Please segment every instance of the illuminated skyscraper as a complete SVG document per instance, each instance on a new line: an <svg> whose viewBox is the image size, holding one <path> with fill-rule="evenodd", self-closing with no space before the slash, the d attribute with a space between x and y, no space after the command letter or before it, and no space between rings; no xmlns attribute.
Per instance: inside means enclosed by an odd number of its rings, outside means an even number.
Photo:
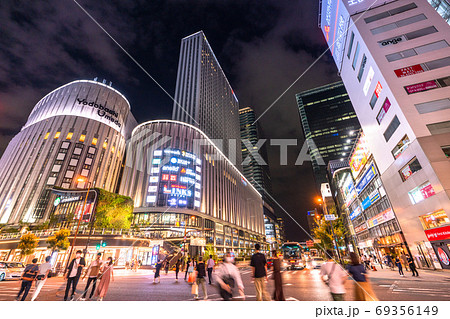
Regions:
<svg viewBox="0 0 450 319"><path fill-rule="evenodd" d="M224 153L234 162L234 151L229 155L229 140L235 140L236 150L239 150L238 142L240 138L239 121L239 102L203 32L200 31L182 39L180 53L174 103L172 119L194 125L204 132L210 139L222 139ZM236 163L241 164L241 151L236 151ZM222 147L215 141L216 146Z"/></svg>
<svg viewBox="0 0 450 319"><path fill-rule="evenodd" d="M316 188L319 192L322 183L327 183L327 165L330 160L346 159L357 135L356 132L361 128L343 83L337 82L331 84L305 91L297 94L296 97L305 138L309 147L316 184Z"/></svg>

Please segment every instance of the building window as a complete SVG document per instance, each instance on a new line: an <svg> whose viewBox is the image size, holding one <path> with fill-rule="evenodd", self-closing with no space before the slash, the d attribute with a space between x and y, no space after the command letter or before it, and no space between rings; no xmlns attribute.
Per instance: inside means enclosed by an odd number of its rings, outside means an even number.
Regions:
<svg viewBox="0 0 450 319"><path fill-rule="evenodd" d="M387 142L388 142L400 124L400 123L396 115L395 116L387 128L383 135L386 141Z"/></svg>
<svg viewBox="0 0 450 319"><path fill-rule="evenodd" d="M423 114L449 109L450 107L450 99L448 98L444 98L446 99L442 99L423 103L418 104L414 104L419 114Z"/></svg>
<svg viewBox="0 0 450 319"><path fill-rule="evenodd" d="M84 142L85 141L85 137L87 137L83 134L82 134L79 139L79 142Z"/></svg>
<svg viewBox="0 0 450 319"><path fill-rule="evenodd" d="M420 14L404 19L385 25L372 29L371 28L371 33L374 35L389 31L398 28L418 22L427 19L425 15L424 14Z"/></svg>
<svg viewBox="0 0 450 319"><path fill-rule="evenodd" d="M365 69L366 61L367 63L367 58L365 54L364 54L362 59L360 67L357 78L360 83L361 81L361 79Z"/></svg>
<svg viewBox="0 0 450 319"><path fill-rule="evenodd" d="M437 50L448 47L449 46L447 42L444 40L443 40L431 43L410 49L386 55L386 59L390 62L396 61L399 60L413 56L422 54Z"/></svg>
<svg viewBox="0 0 450 319"><path fill-rule="evenodd" d="M380 13L370 17L364 19L365 23L370 23L391 16L417 8L417 6L414 2L409 4L405 5L391 10Z"/></svg>
<svg viewBox="0 0 450 319"><path fill-rule="evenodd" d="M55 137L54 135L54 139L58 139L60 135L61 132L56 132Z"/></svg>
<svg viewBox="0 0 450 319"><path fill-rule="evenodd" d="M72 131L71 133L70 131L67 135L66 139L68 140L72 140L71 139L73 135Z"/></svg>
<svg viewBox="0 0 450 319"><path fill-rule="evenodd" d="M441 146L441 148L447 158L449 158L450 156L450 145L446 145L448 146Z"/></svg>
<svg viewBox="0 0 450 319"><path fill-rule="evenodd" d="M355 53L352 64L352 68L355 70L358 57L360 49L360 46L358 41L357 43Z"/></svg>
<svg viewBox="0 0 450 319"><path fill-rule="evenodd" d="M376 104L376 103L378 99L378 97L375 92L374 92L369 103L370 107L371 105L372 110Z"/></svg>
<svg viewBox="0 0 450 319"><path fill-rule="evenodd" d="M48 138L50 134L50 132L47 132L44 138L44 140L48 139Z"/></svg>
<svg viewBox="0 0 450 319"><path fill-rule="evenodd" d="M355 34L354 36L354 32L352 32L351 35L349 44L349 48L347 54L348 59L350 59L352 48L354 40Z"/></svg>
<svg viewBox="0 0 450 319"><path fill-rule="evenodd" d="M380 125L385 115L388 111L391 105L391 104L388 98L386 98L376 118L377 118L378 125L379 123Z"/></svg>
<svg viewBox="0 0 450 319"><path fill-rule="evenodd" d="M420 202L436 194L430 182L428 181L423 184L415 188L408 193L412 204L415 204Z"/></svg>
<svg viewBox="0 0 450 319"><path fill-rule="evenodd" d="M93 138L92 141L91 145L92 143L92 145L96 145L98 140L96 139L98 138Z"/></svg>
<svg viewBox="0 0 450 319"><path fill-rule="evenodd" d="M445 121L443 122L435 123L426 125L428 129L432 135L436 135L441 134L450 133L450 121Z"/></svg>
<svg viewBox="0 0 450 319"><path fill-rule="evenodd" d="M445 212L444 210L440 209L440 210L420 216L419 217L421 221L422 225L425 230L444 226L450 224L450 222L449 218Z"/></svg>
<svg viewBox="0 0 450 319"><path fill-rule="evenodd" d="M423 169L422 168L419 162L415 156L414 158L399 171L399 173L403 181L405 181L413 174L421 169Z"/></svg>

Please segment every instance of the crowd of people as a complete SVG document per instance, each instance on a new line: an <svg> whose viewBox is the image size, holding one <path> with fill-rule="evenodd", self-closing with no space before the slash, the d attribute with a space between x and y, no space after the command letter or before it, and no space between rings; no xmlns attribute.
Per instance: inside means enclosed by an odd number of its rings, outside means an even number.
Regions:
<svg viewBox="0 0 450 319"><path fill-rule="evenodd" d="M244 287L239 269L235 265L233 255L229 252L224 255L223 262L218 265L213 255L193 257L186 257L178 256L174 259L166 258L162 260L158 260L154 268L153 284L161 283L161 270L168 274L169 270L175 268L175 281L178 282L180 271L185 272L184 280L191 285L190 289L195 300L200 299L199 287L201 288L203 300L208 300L208 293L207 284L216 285L221 298L226 301L234 299L245 300ZM336 301L344 301L346 291L345 284L350 275L354 282L354 299L359 300L378 300L372 289L368 276L368 271L377 271L375 265L385 266L393 270L396 266L400 276L404 276L403 268L412 272L412 276L419 276L413 260L409 255L402 254L394 257L386 253L380 261L373 255L358 255L350 252L350 263L345 268L340 264L336 262L332 251L326 250L326 262L321 265L320 274L322 280L328 286L332 299ZM87 281L82 294L77 300L87 300L95 298L101 302L109 290L110 281L114 281L114 263L112 257L102 260L102 253L97 253L96 258L92 260L86 269L86 262L82 255L82 251L78 250L68 265L64 275L66 282L64 300L75 300L75 294L80 278ZM251 258L250 263L257 301L284 300L282 277L282 261L278 256L277 250L272 251L272 277L274 289L272 295L267 292L268 272L268 265L266 256L260 251L260 245L256 243L254 253ZM52 266L49 255L42 264L37 265L37 259L33 259L31 264L26 266L21 277L21 286L16 300L25 300L34 282L36 287L30 300L35 301L51 273ZM135 259L125 267L135 271L142 265L139 260Z"/></svg>
<svg viewBox="0 0 450 319"><path fill-rule="evenodd" d="M85 258L82 257L82 250L77 250L74 258L70 262L64 275L66 284L64 296L64 301L71 300L75 300L75 294L80 278L84 279L88 278L82 295L78 300L86 300L89 289L92 283L92 287L88 299L96 297L98 301L102 301L108 291L110 282L114 280L113 265L113 261L112 257L108 257L106 261L101 260L101 253L97 253L96 257L89 265L83 276L83 271L86 265ZM32 260L32 263L26 266L21 277L21 287L16 298L17 301L25 301L32 286L35 282L35 289L31 301L36 300L42 288L51 274L52 265L50 264L51 257L47 256L44 263L38 265L36 258Z"/></svg>

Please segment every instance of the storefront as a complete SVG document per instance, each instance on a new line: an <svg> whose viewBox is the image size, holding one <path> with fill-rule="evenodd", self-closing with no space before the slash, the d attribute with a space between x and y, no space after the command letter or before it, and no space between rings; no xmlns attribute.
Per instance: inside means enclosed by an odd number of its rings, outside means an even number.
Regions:
<svg viewBox="0 0 450 319"><path fill-rule="evenodd" d="M450 269L450 225L441 227L427 230L425 232L427 237L430 242L440 264L442 268L446 269Z"/></svg>
<svg viewBox="0 0 450 319"><path fill-rule="evenodd" d="M450 255L450 220L443 208L424 215L419 216L419 218L423 227L428 240L428 242L422 242L420 246L418 246L422 252L430 257L425 258L424 262L432 264L435 268L440 269L441 267L445 269L450 269L449 257Z"/></svg>

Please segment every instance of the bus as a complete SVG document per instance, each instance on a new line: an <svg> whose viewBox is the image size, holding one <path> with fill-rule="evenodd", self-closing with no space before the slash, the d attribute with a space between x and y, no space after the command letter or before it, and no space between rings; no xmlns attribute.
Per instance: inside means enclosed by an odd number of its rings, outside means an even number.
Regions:
<svg viewBox="0 0 450 319"><path fill-rule="evenodd" d="M302 269L304 268L304 264L302 258L302 249L301 245L297 242L287 242L282 245L281 249L283 254L283 266L288 269L294 270L295 269Z"/></svg>

